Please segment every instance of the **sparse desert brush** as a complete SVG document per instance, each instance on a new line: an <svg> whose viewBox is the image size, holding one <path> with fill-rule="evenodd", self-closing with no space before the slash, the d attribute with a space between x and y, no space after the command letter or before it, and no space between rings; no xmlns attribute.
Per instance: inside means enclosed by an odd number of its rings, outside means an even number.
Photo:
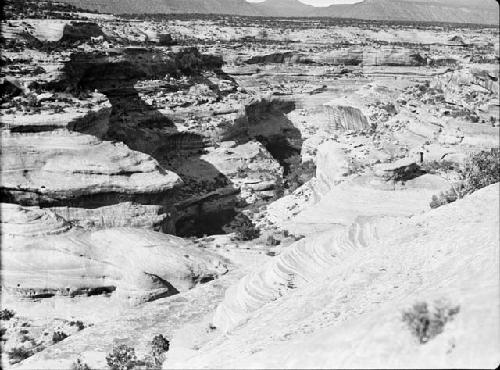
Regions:
<svg viewBox="0 0 500 370"><path fill-rule="evenodd" d="M76 326L78 330L79 331L83 330L85 327L84 323L82 321L78 320L74 321L72 321L68 324L71 326Z"/></svg>
<svg viewBox="0 0 500 370"><path fill-rule="evenodd" d="M256 228L252 221L250 219L246 218L243 220L237 225L236 230L236 239L243 241L249 241L258 238L260 235L260 230Z"/></svg>
<svg viewBox="0 0 500 370"><path fill-rule="evenodd" d="M483 151L471 156L465 165L464 174L465 185L468 193L470 193L500 181L500 148L493 148L489 151Z"/></svg>
<svg viewBox="0 0 500 370"><path fill-rule="evenodd" d="M275 238L273 235L269 235L266 240L266 245L269 246L274 246L282 244L280 240Z"/></svg>
<svg viewBox="0 0 500 370"><path fill-rule="evenodd" d="M438 196L434 195L430 204L430 208L437 208L442 205L450 203L466 195L474 192L489 185L500 182L500 148L494 148L489 151L482 151L470 156L465 163L463 170L460 171L460 183L448 190L442 193ZM448 163L441 169L447 169Z"/></svg>
<svg viewBox="0 0 500 370"><path fill-rule="evenodd" d="M136 366L137 362L137 358L135 354L135 349L123 344L113 348L113 351L106 356L106 361L108 365L111 370L131 370Z"/></svg>
<svg viewBox="0 0 500 370"><path fill-rule="evenodd" d="M80 360L82 359L78 359L74 362L73 363L71 367L71 370L91 370L91 368L85 363Z"/></svg>
<svg viewBox="0 0 500 370"><path fill-rule="evenodd" d="M439 161L434 160L434 161L427 162L420 167L425 171L429 173L441 173L445 172L458 171L459 169L459 164L455 162L447 160L443 160Z"/></svg>
<svg viewBox="0 0 500 370"><path fill-rule="evenodd" d="M446 204L451 203L455 201L463 196L461 191L460 190L456 190L456 188L450 188L449 190L442 192L438 195L433 195L430 204L430 208L434 209Z"/></svg>
<svg viewBox="0 0 500 370"><path fill-rule="evenodd" d="M52 336L52 341L54 344L59 342L67 338L68 336L67 334L61 331L55 331Z"/></svg>
<svg viewBox="0 0 500 370"><path fill-rule="evenodd" d="M164 337L163 335L159 334L154 337L151 344L151 352L152 362L154 366L160 368L163 363L165 359L165 353L169 351L170 344L169 340Z"/></svg>
<svg viewBox="0 0 500 370"><path fill-rule="evenodd" d="M15 364L20 362L32 356L34 353L33 351L24 347L13 347L8 353L9 361L11 364Z"/></svg>
<svg viewBox="0 0 500 370"><path fill-rule="evenodd" d="M411 309L402 312L402 321L406 323L414 336L418 339L420 344L426 343L433 338L442 333L447 322L451 321L460 310L459 306L453 306L446 302L436 302L431 309L426 302L420 302L413 305Z"/></svg>
<svg viewBox="0 0 500 370"><path fill-rule="evenodd" d="M13 310L7 309L2 309L0 312L0 320L8 321L9 320L13 317L15 316L15 312Z"/></svg>

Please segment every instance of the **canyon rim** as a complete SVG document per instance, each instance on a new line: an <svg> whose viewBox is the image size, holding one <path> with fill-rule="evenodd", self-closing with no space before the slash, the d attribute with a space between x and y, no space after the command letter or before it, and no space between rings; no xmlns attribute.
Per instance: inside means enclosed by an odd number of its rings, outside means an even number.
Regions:
<svg viewBox="0 0 500 370"><path fill-rule="evenodd" d="M56 1L6 0L2 9L0 194L1 240L1 366L5 369L129 369L260 368L496 368L500 363L500 195L499 6L493 0L370 0L317 7L294 0L247 1L243 0L62 0Z"/></svg>

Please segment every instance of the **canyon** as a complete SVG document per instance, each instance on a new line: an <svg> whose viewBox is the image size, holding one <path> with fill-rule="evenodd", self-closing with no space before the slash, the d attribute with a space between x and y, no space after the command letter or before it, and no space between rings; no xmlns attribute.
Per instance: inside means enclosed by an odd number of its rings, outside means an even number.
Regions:
<svg viewBox="0 0 500 370"><path fill-rule="evenodd" d="M338 24L327 18L273 18L220 15L102 14L66 5L26 2L21 14L12 3L2 24L1 183L2 309L14 311L13 317L2 321L2 367L17 369L68 369L80 360L92 369L110 367L107 357L119 344L134 348L138 357L147 359L153 337L162 333L171 343L158 368L333 368L392 366L493 367L499 362L498 231L498 156L500 132L498 25L419 24L345 19ZM419 343L401 318L402 312L421 301L439 309L444 304L454 316L435 337ZM469 190L472 179L493 172ZM376 0L351 5L361 7L385 2ZM251 10L270 5L247 5ZM84 8L83 1L70 2Z"/></svg>

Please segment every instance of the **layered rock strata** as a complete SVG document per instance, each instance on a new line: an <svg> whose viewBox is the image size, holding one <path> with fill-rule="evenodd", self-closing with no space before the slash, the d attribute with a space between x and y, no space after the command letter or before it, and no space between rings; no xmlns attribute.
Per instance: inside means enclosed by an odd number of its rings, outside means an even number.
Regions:
<svg viewBox="0 0 500 370"><path fill-rule="evenodd" d="M227 271L223 261L211 252L197 248L186 241L176 237L142 229L126 228L113 228L97 231L85 231L79 228L73 228L66 220L52 212L35 207L25 207L9 204L2 204L2 287L6 292L29 298L48 297L56 294L73 296L83 294L89 295L115 291L117 295L130 299L134 302L146 301L174 294L191 288L194 284L212 279Z"/></svg>

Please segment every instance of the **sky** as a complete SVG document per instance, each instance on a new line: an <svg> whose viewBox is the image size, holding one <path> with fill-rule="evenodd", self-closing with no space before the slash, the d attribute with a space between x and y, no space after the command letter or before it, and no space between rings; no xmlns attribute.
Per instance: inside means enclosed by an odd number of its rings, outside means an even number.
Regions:
<svg viewBox="0 0 500 370"><path fill-rule="evenodd" d="M350 4L362 1L363 0L299 0L304 3L315 6L328 6L334 4ZM246 1L253 2L261 2L266 0L248 0Z"/></svg>

